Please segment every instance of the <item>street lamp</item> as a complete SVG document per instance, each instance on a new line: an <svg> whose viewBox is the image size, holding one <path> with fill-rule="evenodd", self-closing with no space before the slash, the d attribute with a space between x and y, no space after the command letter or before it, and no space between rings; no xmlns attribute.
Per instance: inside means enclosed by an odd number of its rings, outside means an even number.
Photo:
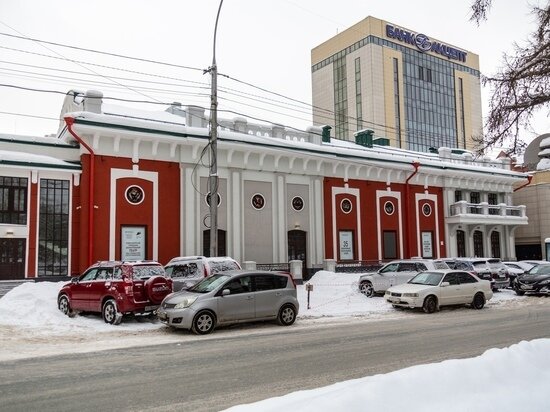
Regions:
<svg viewBox="0 0 550 412"><path fill-rule="evenodd" d="M210 161L209 182L210 202L209 206L210 216L210 256L215 257L218 253L218 186L217 163L217 104L217 69L215 53L216 51L216 39L218 22L223 1L221 0L219 6L216 19L213 42L213 58L211 67L207 70L211 73L211 98L210 121Z"/></svg>

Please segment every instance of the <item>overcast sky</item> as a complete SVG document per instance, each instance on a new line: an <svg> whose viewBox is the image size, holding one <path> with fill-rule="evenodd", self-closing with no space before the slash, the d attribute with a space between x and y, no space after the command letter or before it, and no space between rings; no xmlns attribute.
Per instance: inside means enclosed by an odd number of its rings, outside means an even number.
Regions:
<svg viewBox="0 0 550 412"><path fill-rule="evenodd" d="M479 27L469 21L471 0L384 1L364 0L321 1L317 0L224 0L220 16L216 57L219 72L305 103L311 103L311 49L369 15L385 20L480 55L482 74L492 75L500 65L502 53L511 51L514 42L523 43L534 27L534 18L529 13L528 2L523 0L495 0L488 21ZM208 68L212 62L212 38L219 0L92 0L0 0L0 33L8 34L201 69ZM210 78L201 71L117 58L0 35L0 83L66 93L70 89L98 89L109 97L165 103L175 101L209 107ZM236 117L230 111L300 128L312 123L308 106L220 77L220 117ZM26 134L40 136L57 132L57 120L26 117L35 116L56 119L59 115L63 99L61 94L32 92L0 86L0 133ZM547 116L539 115L536 124L536 134L548 132L550 125ZM483 90L483 115L487 114L488 90ZM166 106L149 104L138 106L154 110L163 110ZM526 140L534 136L530 133L525 133Z"/></svg>

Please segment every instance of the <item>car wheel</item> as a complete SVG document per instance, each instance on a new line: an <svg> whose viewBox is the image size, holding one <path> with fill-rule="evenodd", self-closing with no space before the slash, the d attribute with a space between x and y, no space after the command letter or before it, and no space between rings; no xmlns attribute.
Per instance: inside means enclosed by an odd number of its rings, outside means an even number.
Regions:
<svg viewBox="0 0 550 412"><path fill-rule="evenodd" d="M474 309L478 309L478 310L483 308L485 304L485 298L483 294L479 292L474 297L472 302L472 306Z"/></svg>
<svg viewBox="0 0 550 412"><path fill-rule="evenodd" d="M437 299L433 296L429 296L424 300L423 309L425 313L434 313L437 309Z"/></svg>
<svg viewBox="0 0 550 412"><path fill-rule="evenodd" d="M295 309L292 305L288 304L282 307L279 312L277 320L279 325L285 326L289 326L293 324L295 322L296 318L296 311Z"/></svg>
<svg viewBox="0 0 550 412"><path fill-rule="evenodd" d="M118 312L115 300L113 299L109 299L104 303L102 311L102 315L105 322L109 324L117 325L121 323L122 319L122 313Z"/></svg>
<svg viewBox="0 0 550 412"><path fill-rule="evenodd" d="M373 297L374 295L374 289L371 282L367 281L360 283L360 290L365 296L369 297Z"/></svg>
<svg viewBox="0 0 550 412"><path fill-rule="evenodd" d="M70 317L74 317L76 313L71 309L70 303L69 299L67 295L63 295L59 297L58 302L58 307L61 312L66 315Z"/></svg>
<svg viewBox="0 0 550 412"><path fill-rule="evenodd" d="M193 320L192 331L197 334L202 335L212 332L215 326L215 316L211 312L207 311L202 311L197 314Z"/></svg>
<svg viewBox="0 0 550 412"><path fill-rule="evenodd" d="M523 296L525 293L525 291L523 291L517 287L514 288L515 293L519 296Z"/></svg>

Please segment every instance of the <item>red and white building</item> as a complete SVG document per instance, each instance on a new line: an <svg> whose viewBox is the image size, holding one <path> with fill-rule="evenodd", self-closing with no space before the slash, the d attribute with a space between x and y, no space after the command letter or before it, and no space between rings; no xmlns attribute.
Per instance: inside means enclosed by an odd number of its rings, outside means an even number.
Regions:
<svg viewBox="0 0 550 412"><path fill-rule="evenodd" d="M528 223L524 207L511 205L512 192L529 181L526 174L511 171L509 161L474 160L470 152L441 148L435 153L420 153L384 146L384 138L373 141L360 134L360 144L322 137L322 129L313 126L300 133L279 125L252 124L241 118L221 121L218 143L219 207L219 254L232 256L240 262L279 263L302 259L309 270L322 267L325 260L382 260L407 257L488 256L515 257L514 230ZM0 279L77 274L99 259L153 259L165 263L175 256L206 254L209 248L208 143L208 121L203 108L175 104L163 112L138 111L105 103L100 92L69 92L62 108L58 136L46 138L0 135Z"/></svg>

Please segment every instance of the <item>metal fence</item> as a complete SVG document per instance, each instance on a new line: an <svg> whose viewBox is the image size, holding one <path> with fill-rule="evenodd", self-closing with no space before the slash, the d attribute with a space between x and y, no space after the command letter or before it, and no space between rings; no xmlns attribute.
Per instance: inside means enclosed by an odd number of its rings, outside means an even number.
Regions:
<svg viewBox="0 0 550 412"><path fill-rule="evenodd" d="M354 273L371 272L375 272L383 266L385 262L379 261L374 261L363 260L359 261L341 261L337 262L336 267L336 273Z"/></svg>

